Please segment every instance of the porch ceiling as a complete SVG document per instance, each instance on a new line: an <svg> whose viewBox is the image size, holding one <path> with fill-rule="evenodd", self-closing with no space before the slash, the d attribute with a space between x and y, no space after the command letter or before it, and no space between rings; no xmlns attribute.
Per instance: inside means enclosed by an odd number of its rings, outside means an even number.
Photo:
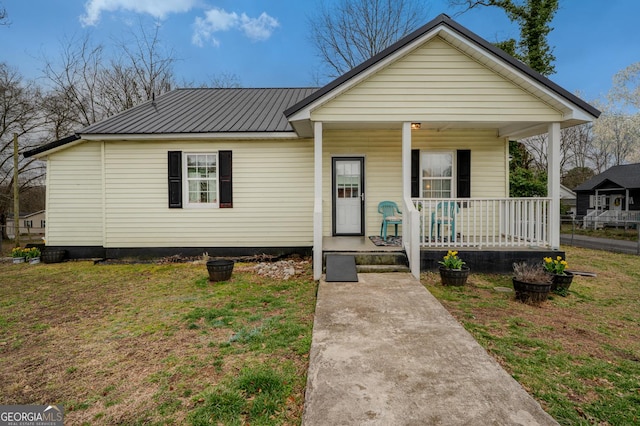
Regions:
<svg viewBox="0 0 640 426"><path fill-rule="evenodd" d="M543 134L547 132L549 123L545 122L477 122L461 121L435 122L415 118L406 120L409 122L417 122L421 123L421 130L442 131L461 129L477 129L482 130L491 129L495 129L498 136L513 139L518 139ZM323 122L323 129L328 130L401 130L402 126L402 122L382 122L378 121L374 122L365 121L355 122L346 122ZM301 137L313 137L312 122L309 120L300 120L302 121L292 122L294 128ZM569 120L561 123L561 128L570 127L583 123L582 121L576 120Z"/></svg>

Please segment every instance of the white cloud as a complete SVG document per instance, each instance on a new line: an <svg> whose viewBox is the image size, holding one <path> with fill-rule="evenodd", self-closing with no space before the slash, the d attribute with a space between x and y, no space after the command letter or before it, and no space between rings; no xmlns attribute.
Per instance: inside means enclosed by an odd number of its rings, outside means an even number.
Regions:
<svg viewBox="0 0 640 426"><path fill-rule="evenodd" d="M85 6L85 14L79 18L83 26L95 25L99 20L102 12L111 12L119 10L130 11L138 13L145 13L159 19L164 19L169 13L179 13L186 12L194 7L198 0L88 0Z"/></svg>
<svg viewBox="0 0 640 426"><path fill-rule="evenodd" d="M257 18L252 18L243 13L239 15L234 12L229 13L222 9L215 8L205 12L205 18L197 17L194 23L194 33L192 39L193 43L199 46L203 46L207 42L217 46L219 45L219 41L214 37L214 33L222 31L228 31L233 29L237 29L241 31L249 38L254 41L259 41L268 39L279 24L278 20L270 16L264 12Z"/></svg>

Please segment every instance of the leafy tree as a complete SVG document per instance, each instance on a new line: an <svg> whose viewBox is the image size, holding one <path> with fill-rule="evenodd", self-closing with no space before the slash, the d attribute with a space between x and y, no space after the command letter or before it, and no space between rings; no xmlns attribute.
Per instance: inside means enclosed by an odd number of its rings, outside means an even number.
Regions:
<svg viewBox="0 0 640 426"><path fill-rule="evenodd" d="M548 44L547 37L553 29L549 24L553 19L559 5L559 0L449 0L451 5L464 7L463 13L469 10L479 7L497 7L503 10L511 21L518 23L520 30L520 40L511 39L497 43L496 45L543 75L547 76L555 73L553 49Z"/></svg>
<svg viewBox="0 0 640 426"><path fill-rule="evenodd" d="M422 0L341 0L335 4L322 5L317 15L309 19L311 34L311 41L319 56L328 69L328 77L336 77L341 75L380 52L424 23L426 19L427 8Z"/></svg>
<svg viewBox="0 0 640 426"><path fill-rule="evenodd" d="M586 167L575 167L567 172L562 179L562 184L571 189L575 188L589 179L595 175L594 171L590 168Z"/></svg>
<svg viewBox="0 0 640 426"><path fill-rule="evenodd" d="M534 164L534 160L523 144L516 141L509 141L510 164L509 162L510 184L509 193L510 197L544 197L547 193L547 178L546 171L537 169Z"/></svg>

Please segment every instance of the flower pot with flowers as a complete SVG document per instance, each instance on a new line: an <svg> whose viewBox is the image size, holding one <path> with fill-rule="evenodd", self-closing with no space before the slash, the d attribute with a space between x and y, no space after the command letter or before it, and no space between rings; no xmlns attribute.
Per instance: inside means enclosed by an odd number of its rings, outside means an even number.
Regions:
<svg viewBox="0 0 640 426"><path fill-rule="evenodd" d="M546 301L551 290L552 281L552 277L546 273L543 267L539 264L532 265L525 262L518 262L513 264L514 275L512 280L515 293L516 300L526 303L535 305Z"/></svg>
<svg viewBox="0 0 640 426"><path fill-rule="evenodd" d="M12 249L11 254L11 255L13 259L13 263L24 263L25 259L25 249L21 247L16 247Z"/></svg>
<svg viewBox="0 0 640 426"><path fill-rule="evenodd" d="M452 286L463 286L466 282L470 272L470 268L466 266L464 261L458 257L458 252L449 250L446 256L444 256L442 261L438 261L441 265L439 269L441 280L443 285Z"/></svg>
<svg viewBox="0 0 640 426"><path fill-rule="evenodd" d="M32 248L28 248L24 249L25 256L27 261L31 264L35 264L40 263L40 259L41 253L40 249L37 247L30 247Z"/></svg>
<svg viewBox="0 0 640 426"><path fill-rule="evenodd" d="M557 256L555 260L550 257L543 258L545 271L552 276L552 285L551 290L561 295L566 296L573 279L573 274L567 271L568 264L566 260L561 257L563 256Z"/></svg>

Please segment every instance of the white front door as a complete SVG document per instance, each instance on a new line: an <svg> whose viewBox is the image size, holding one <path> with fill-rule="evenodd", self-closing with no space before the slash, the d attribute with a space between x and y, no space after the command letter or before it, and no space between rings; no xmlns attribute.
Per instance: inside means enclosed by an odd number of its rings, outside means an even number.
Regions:
<svg viewBox="0 0 640 426"><path fill-rule="evenodd" d="M360 157L351 157L347 158L333 158L333 213L334 235L364 235L363 229L364 195L364 158Z"/></svg>

